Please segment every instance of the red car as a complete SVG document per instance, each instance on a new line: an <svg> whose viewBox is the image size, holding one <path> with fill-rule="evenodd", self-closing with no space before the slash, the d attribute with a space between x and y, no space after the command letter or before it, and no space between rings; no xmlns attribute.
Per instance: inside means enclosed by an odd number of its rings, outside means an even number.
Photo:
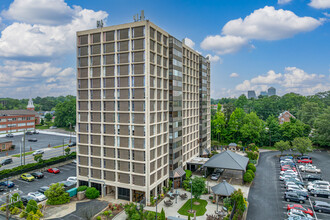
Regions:
<svg viewBox="0 0 330 220"><path fill-rule="evenodd" d="M312 160L310 159L302 159L297 161L299 162L297 163L301 163L312 164Z"/></svg>
<svg viewBox="0 0 330 220"><path fill-rule="evenodd" d="M294 209L299 210L303 212L312 216L314 215L314 214L312 210L308 208L304 208L302 205L298 204L288 204L287 206L287 210Z"/></svg>
<svg viewBox="0 0 330 220"><path fill-rule="evenodd" d="M54 173L55 174L60 173L60 170L56 168L51 168L47 170L49 173Z"/></svg>
<svg viewBox="0 0 330 220"><path fill-rule="evenodd" d="M290 167L289 165L285 165L281 167L281 171L284 171L292 169L294 171L296 171L296 168L294 167Z"/></svg>

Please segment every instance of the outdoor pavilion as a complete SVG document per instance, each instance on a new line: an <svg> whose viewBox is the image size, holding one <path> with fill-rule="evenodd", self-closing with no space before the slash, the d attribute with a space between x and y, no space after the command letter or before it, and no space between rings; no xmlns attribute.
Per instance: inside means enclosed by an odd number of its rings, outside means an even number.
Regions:
<svg viewBox="0 0 330 220"><path fill-rule="evenodd" d="M231 195L235 190L235 188L230 184L224 180L224 181L212 187L211 188L213 193L214 193L216 197L217 209L217 213L218 211L219 196L225 196L227 197Z"/></svg>
<svg viewBox="0 0 330 220"><path fill-rule="evenodd" d="M249 161L250 160L246 157L240 155L231 151L228 150L221 153L215 155L210 158L202 167L204 169L205 175L208 168L212 168L225 169L240 171L242 172L242 182L244 183L243 177L246 170L247 165Z"/></svg>

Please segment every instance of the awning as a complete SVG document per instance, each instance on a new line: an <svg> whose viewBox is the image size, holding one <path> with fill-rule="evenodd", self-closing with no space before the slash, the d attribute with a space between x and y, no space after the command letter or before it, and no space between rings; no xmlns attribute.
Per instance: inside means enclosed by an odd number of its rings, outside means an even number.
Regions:
<svg viewBox="0 0 330 220"><path fill-rule="evenodd" d="M173 172L170 173L170 178L178 178L183 176L187 174L186 173L183 169L182 167L180 167L176 168Z"/></svg>
<svg viewBox="0 0 330 220"><path fill-rule="evenodd" d="M237 147L237 144L235 143L231 143L227 146L232 147Z"/></svg>
<svg viewBox="0 0 330 220"><path fill-rule="evenodd" d="M236 190L232 185L228 183L224 180L224 181L212 187L211 188L214 194L222 196L229 196Z"/></svg>

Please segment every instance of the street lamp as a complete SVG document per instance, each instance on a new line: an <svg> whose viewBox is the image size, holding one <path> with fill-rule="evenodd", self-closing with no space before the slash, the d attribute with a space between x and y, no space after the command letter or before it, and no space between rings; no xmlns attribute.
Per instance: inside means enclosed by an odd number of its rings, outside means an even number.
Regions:
<svg viewBox="0 0 330 220"><path fill-rule="evenodd" d="M191 186L191 212L192 210L192 181L189 182Z"/></svg>
<svg viewBox="0 0 330 220"><path fill-rule="evenodd" d="M156 195L154 198L156 201L156 220L157 220L157 205L158 197Z"/></svg>

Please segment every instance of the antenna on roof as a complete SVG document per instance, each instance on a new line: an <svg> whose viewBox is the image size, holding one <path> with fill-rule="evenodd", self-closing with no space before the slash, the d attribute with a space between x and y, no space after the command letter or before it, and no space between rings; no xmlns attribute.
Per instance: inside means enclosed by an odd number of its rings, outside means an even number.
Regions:
<svg viewBox="0 0 330 220"><path fill-rule="evenodd" d="M144 11L145 10L141 10L141 14L139 17L139 14L133 15L133 18L134 22L143 21L145 20Z"/></svg>
<svg viewBox="0 0 330 220"><path fill-rule="evenodd" d="M103 20L97 20L97 28L103 28Z"/></svg>

